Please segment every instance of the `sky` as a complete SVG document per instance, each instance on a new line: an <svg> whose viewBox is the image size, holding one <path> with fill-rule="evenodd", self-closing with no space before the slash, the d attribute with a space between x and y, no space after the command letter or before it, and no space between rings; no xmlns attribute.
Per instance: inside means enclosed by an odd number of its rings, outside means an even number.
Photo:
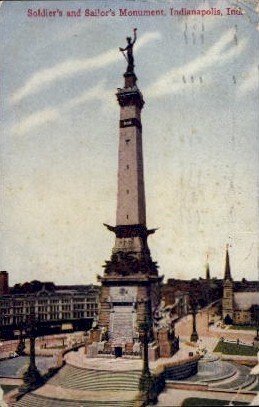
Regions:
<svg viewBox="0 0 259 407"><path fill-rule="evenodd" d="M213 277L223 278L226 243L230 245L230 259L233 278L258 279L258 107L258 34L258 19L259 7L256 1L207 0L141 1L100 1L44 1L2 2L0 7L2 92L1 149L0 268L9 272L10 284L36 279L63 284L81 284L96 283L96 275L102 274L104 261L109 260L115 237L102 224L115 225L117 182L117 162L119 131L119 108L115 95L117 88L122 87L126 63L118 48L126 45L126 39L137 26L138 36L134 51L138 85L146 101L142 114L147 227L159 229L149 239L152 258L158 262L160 273L166 278L193 278L204 277L207 256ZM212 7L222 12L221 16L170 16L170 8L177 10L183 8L208 10ZM164 10L164 16L119 16L119 8L131 10ZM62 10L62 17L28 17L29 8L36 13L40 10ZM114 12L105 17L84 17L85 9ZM242 6L243 15L226 15L226 7ZM78 17L66 17L69 9L82 14Z"/></svg>

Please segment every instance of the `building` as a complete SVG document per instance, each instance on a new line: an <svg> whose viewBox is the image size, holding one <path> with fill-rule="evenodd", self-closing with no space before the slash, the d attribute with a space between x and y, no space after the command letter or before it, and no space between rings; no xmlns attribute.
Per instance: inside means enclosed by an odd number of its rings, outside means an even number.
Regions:
<svg viewBox="0 0 259 407"><path fill-rule="evenodd" d="M206 279L201 279L203 278L189 280L175 279L168 279L166 284L162 285L162 297L164 298L166 305L174 304L174 311L178 319L190 313L191 303L191 299L195 300L195 301L200 309L214 302L221 300L223 291L222 289L223 281L214 278L210 279L207 272L208 268L206 266Z"/></svg>
<svg viewBox="0 0 259 407"><path fill-rule="evenodd" d="M9 289L9 293L0 297L0 334L2 338L11 338L18 335L20 329L23 329L31 316L36 319L39 335L44 334L78 330L86 330L90 328L94 319L98 313L99 291L99 287L92 285L57 286L51 282L45 282L33 281L29 283L17 284Z"/></svg>
<svg viewBox="0 0 259 407"><path fill-rule="evenodd" d="M8 273L5 271L0 271L0 296L8 294L9 287L8 278Z"/></svg>
<svg viewBox="0 0 259 407"><path fill-rule="evenodd" d="M235 282L232 277L231 272L229 255L228 246L226 252L225 272L224 276L223 285L222 312L222 317L225 323L229 324L244 325L254 325L258 324L259 316L259 281L250 281L244 280Z"/></svg>

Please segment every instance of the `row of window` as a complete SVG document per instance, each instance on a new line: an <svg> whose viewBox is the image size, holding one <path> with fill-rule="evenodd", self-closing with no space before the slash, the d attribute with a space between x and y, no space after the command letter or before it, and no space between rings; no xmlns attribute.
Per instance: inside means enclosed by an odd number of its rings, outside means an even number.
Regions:
<svg viewBox="0 0 259 407"><path fill-rule="evenodd" d="M74 297L67 299L60 297L62 298L56 299L37 299L29 301L27 300L29 299L19 300L12 299L0 301L0 307L2 308L17 307L30 307L36 303L37 304L42 305L51 304L51 305L63 303L66 304L78 302L79 303L92 303L96 302L96 297L98 296L84 296L80 297Z"/></svg>
<svg viewBox="0 0 259 407"><path fill-rule="evenodd" d="M87 299L81 299L80 301L76 299L72 299L66 302L67 301L60 300L54 303L50 301L49 303L47 300L37 301L29 303L25 301L15 302L15 303L3 301L0 302L0 309L11 308L11 307L16 308L31 307L35 305L49 305L53 306L63 304L73 304L77 303L82 304L95 304L96 302L96 298L95 298L91 300Z"/></svg>
<svg viewBox="0 0 259 407"><path fill-rule="evenodd" d="M80 310L86 310L99 308L97 303L87 303L85 304L80 304L66 305L44 306L33 307L27 308L29 307L23 308L24 307L14 308L2 308L1 310L1 314L4 315L15 314L13 315L22 314L31 314L34 312L48 312L48 311L52 312L67 311L71 311L71 309Z"/></svg>
<svg viewBox="0 0 259 407"><path fill-rule="evenodd" d="M36 316L38 320L43 321L50 321L71 319L88 318L93 318L96 312L94 310L92 311L79 311L75 312L53 313L41 313L37 315ZM12 324L18 324L25 321L26 319L25 315L21 315L17 316L17 315L13 317L9 316L3 316L0 322L0 326L6 326Z"/></svg>

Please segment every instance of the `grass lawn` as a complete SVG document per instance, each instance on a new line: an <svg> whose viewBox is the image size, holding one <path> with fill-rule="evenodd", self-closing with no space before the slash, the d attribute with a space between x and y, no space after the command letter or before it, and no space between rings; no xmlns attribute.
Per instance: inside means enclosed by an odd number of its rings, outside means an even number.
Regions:
<svg viewBox="0 0 259 407"><path fill-rule="evenodd" d="M228 328L234 330L251 330L256 331L256 327L255 326L243 325L232 325Z"/></svg>
<svg viewBox="0 0 259 407"><path fill-rule="evenodd" d="M232 355L251 356L257 356L257 352L258 352L257 348L251 346L245 345L242 344L238 345L234 343L224 342L219 341L214 350L214 352L220 352L224 354Z"/></svg>
<svg viewBox="0 0 259 407"><path fill-rule="evenodd" d="M220 400L204 398L196 398L192 397L194 398L189 398L185 399L183 403L182 402L182 407L205 406L226 406L230 403L229 402L228 400ZM249 403L244 402L240 402L234 401L232 405L239 406L239 405L242 406L249 405Z"/></svg>

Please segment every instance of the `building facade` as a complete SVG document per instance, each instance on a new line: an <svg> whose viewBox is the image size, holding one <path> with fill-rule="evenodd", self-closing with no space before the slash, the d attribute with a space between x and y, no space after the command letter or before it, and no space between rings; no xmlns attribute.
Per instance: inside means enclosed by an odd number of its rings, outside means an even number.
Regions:
<svg viewBox="0 0 259 407"><path fill-rule="evenodd" d="M18 335L17 331L25 326L31 316L35 319L39 331L43 334L65 331L82 330L86 330L90 328L94 318L98 315L99 287L94 285L68 286L57 286L51 282L43 283L35 280L34 282L17 285L9 289L9 293L1 296L0 301L0 334L2 338L10 338Z"/></svg>

